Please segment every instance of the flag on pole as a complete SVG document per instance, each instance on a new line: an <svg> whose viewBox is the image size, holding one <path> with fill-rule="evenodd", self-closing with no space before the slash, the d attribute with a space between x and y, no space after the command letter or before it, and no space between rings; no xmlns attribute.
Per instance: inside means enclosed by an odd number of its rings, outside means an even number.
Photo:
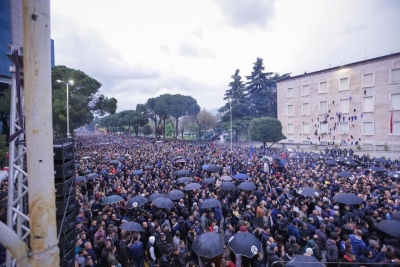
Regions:
<svg viewBox="0 0 400 267"><path fill-rule="evenodd" d="M391 112L390 121L390 134L393 134L393 112Z"/></svg>

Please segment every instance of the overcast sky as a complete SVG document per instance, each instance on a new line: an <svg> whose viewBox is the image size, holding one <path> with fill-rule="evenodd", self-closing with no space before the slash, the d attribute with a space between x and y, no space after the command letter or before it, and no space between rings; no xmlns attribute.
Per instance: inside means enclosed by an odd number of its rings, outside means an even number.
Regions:
<svg viewBox="0 0 400 267"><path fill-rule="evenodd" d="M118 111L135 108L137 103L145 103L148 98L167 93L189 95L196 99L201 107L210 110L224 105L223 96L236 69L240 69L242 77L249 75L257 57L263 58L266 71L297 74L319 70L331 67L358 61L393 53L400 52L400 0L333 0L327 1L287 0L137 0L51 0L52 37L55 41L55 64L81 70L102 83L101 92L118 100Z"/></svg>

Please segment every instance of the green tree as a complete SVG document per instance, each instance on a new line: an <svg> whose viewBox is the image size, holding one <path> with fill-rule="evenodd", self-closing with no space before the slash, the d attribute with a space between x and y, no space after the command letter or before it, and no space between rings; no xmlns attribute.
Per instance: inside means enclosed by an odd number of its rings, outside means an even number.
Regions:
<svg viewBox="0 0 400 267"><path fill-rule="evenodd" d="M217 120L215 116L214 116L206 110L203 109L197 114L196 119L198 126L198 137L201 138L205 131L209 130L215 127L217 123Z"/></svg>
<svg viewBox="0 0 400 267"><path fill-rule="evenodd" d="M175 130L174 134L176 138L179 132L179 119L184 116L195 116L200 110L200 106L198 105L196 100L190 96L185 96L178 94L176 95L171 95L170 94L168 103L169 109L169 114L173 117L175 118Z"/></svg>
<svg viewBox="0 0 400 267"><path fill-rule="evenodd" d="M143 126L141 129L142 134L146 136L148 136L152 134L153 132L153 130L151 126L147 124L148 125Z"/></svg>
<svg viewBox="0 0 400 267"><path fill-rule="evenodd" d="M0 118L2 125L2 132L0 132L6 136L6 140L8 140L10 127L9 129L8 119L10 114L11 89L4 89L2 93L0 93Z"/></svg>
<svg viewBox="0 0 400 267"><path fill-rule="evenodd" d="M274 118L268 117L262 117L253 119L250 123L250 137L252 141L262 142L265 148L266 142L272 142L271 147L275 143L287 138L282 134L282 125L280 121Z"/></svg>
<svg viewBox="0 0 400 267"><path fill-rule="evenodd" d="M6 139L6 135L0 134L0 161L3 161L5 158L5 153L9 151L8 150Z"/></svg>
<svg viewBox="0 0 400 267"><path fill-rule="evenodd" d="M64 136L66 132L66 85L63 83L58 83L57 80L67 81L72 80L74 81L74 85L69 85L69 102L70 132L73 133L73 130L77 128L93 121L94 114L98 114L102 116L108 114L114 114L117 107L117 100L114 98L109 98L99 93L101 83L79 70L72 69L65 66L57 66L52 69L53 104L53 119L54 135Z"/></svg>
<svg viewBox="0 0 400 267"><path fill-rule="evenodd" d="M264 72L263 60L261 58L257 58L256 62L254 63L253 70L250 76L245 77L248 79L246 91L247 89L247 96L250 110L254 117L258 117L267 116L277 118L277 89L276 82L280 80L284 79L291 76L289 74L285 74L281 76L279 74L271 72Z"/></svg>

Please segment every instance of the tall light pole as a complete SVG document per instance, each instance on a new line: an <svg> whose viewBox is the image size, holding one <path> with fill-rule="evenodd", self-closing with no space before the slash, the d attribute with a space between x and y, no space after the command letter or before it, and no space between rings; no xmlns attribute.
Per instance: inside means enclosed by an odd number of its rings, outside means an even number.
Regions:
<svg viewBox="0 0 400 267"><path fill-rule="evenodd" d="M71 80L67 82L61 80L57 80L58 83L61 83L66 84L67 89L66 92L66 104L67 122L67 138L71 138L69 123L69 84L73 85L74 84L73 80Z"/></svg>
<svg viewBox="0 0 400 267"><path fill-rule="evenodd" d="M233 136L232 127L232 106L231 104L232 100L231 98L227 99L229 100L230 110L230 148L232 152L232 134Z"/></svg>

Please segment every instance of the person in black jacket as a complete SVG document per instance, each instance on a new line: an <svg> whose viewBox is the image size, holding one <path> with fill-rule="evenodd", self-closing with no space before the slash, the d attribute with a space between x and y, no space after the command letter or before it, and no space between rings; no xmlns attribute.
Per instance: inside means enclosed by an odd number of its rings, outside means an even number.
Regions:
<svg viewBox="0 0 400 267"><path fill-rule="evenodd" d="M160 267L173 267L175 266L174 263L175 262L173 257L171 248L168 247L163 255L161 256L160 261Z"/></svg>
<svg viewBox="0 0 400 267"><path fill-rule="evenodd" d="M282 267L283 265L282 263L282 259L278 256L277 251L278 251L278 247L276 243L272 243L267 251L268 258L268 262L269 266L278 267Z"/></svg>
<svg viewBox="0 0 400 267"><path fill-rule="evenodd" d="M328 265L326 266L331 267L338 266L339 258L339 252L336 243L337 242L339 241L339 238L337 234L335 233L331 233L330 237L327 242L326 245L327 252L326 254L326 258Z"/></svg>

